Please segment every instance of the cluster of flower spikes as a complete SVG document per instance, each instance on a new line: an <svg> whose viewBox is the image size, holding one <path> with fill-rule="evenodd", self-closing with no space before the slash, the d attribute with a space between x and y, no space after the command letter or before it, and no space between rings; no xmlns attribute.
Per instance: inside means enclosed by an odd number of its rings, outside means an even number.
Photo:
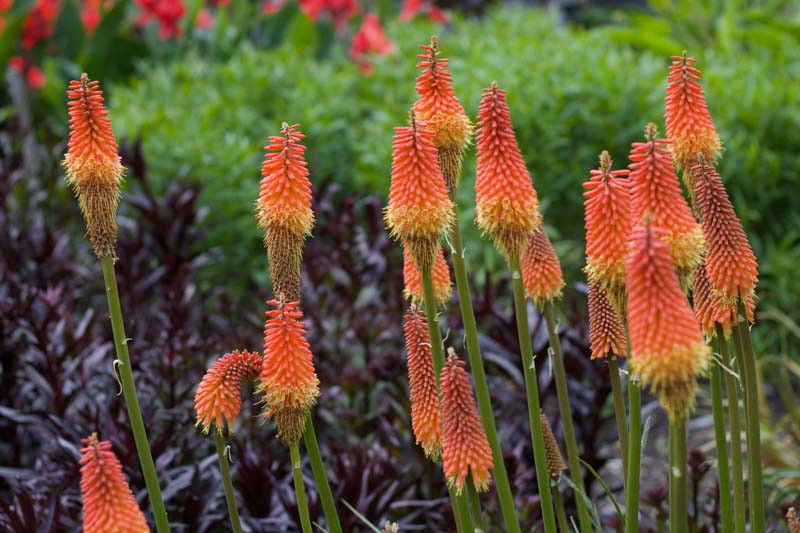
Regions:
<svg viewBox="0 0 800 533"><path fill-rule="evenodd" d="M410 114L410 125L406 127L397 127L394 134L390 192L385 214L385 221L393 237L401 241L421 271L432 269L440 246L440 241L454 222L453 202L450 200L437 158L437 149L433 142L434 132L427 128L427 123L417 121L413 109Z"/></svg>
<svg viewBox="0 0 800 533"><path fill-rule="evenodd" d="M452 194L457 189L464 150L469 145L472 134L472 125L453 89L451 75L446 69L449 61L445 58L438 58L438 40L436 36L431 36L430 45L420 45L424 53L419 55L417 67L423 69L416 81L416 90L420 97L412 107L419 120L428 122L428 127L434 131L433 143L437 147L439 161L448 190Z"/></svg>
<svg viewBox="0 0 800 533"><path fill-rule="evenodd" d="M640 373L643 384L648 385L656 393L670 420L684 417L694 407L697 377L705 373L709 363L710 351L704 340L700 326L683 292L672 265L669 247L666 240L667 233L651 224L650 220L646 218L644 225L635 227L631 234L629 254L626 259L628 328L632 351L630 364L632 371Z"/></svg>
<svg viewBox="0 0 800 533"><path fill-rule="evenodd" d="M299 124L290 126L283 122L280 136L271 136L265 150L265 159L262 164L259 195L256 205L256 218L260 227L265 230L264 244L266 248L274 295L282 294L287 302L299 301L300 297L302 252L305 239L310 235L314 222L314 215L311 204L311 184L308 177L309 173L304 156L306 148L300 141L305 137L299 130Z"/></svg>
<svg viewBox="0 0 800 533"><path fill-rule="evenodd" d="M492 452L478 413L472 389L467 372L464 368L465 363L457 357L453 349L449 347L447 360L441 374L441 395L443 419L443 470L449 486L460 495L468 475L470 474L477 491L488 491L490 476L489 469L493 467Z"/></svg>
<svg viewBox="0 0 800 533"><path fill-rule="evenodd" d="M596 285L593 281L589 280L588 289L589 336L591 353L591 359L604 358L611 355L627 356L625 332L622 322L621 312L609 300L606 293Z"/></svg>
<svg viewBox="0 0 800 533"><path fill-rule="evenodd" d="M560 297L564 283L561 266L552 244L543 227L531 234L520 261L523 285L527 294L537 306L542 307L544 304Z"/></svg>
<svg viewBox="0 0 800 533"><path fill-rule="evenodd" d="M450 268L440 247L437 253L431 272L434 291L434 298L437 306L443 306L452 298L452 283L450 273ZM404 248L404 267L403 271L404 285L404 296L413 302L419 304L424 304L424 292L422 280L420 272L413 259L408 248Z"/></svg>
<svg viewBox="0 0 800 533"><path fill-rule="evenodd" d="M71 80L67 91L70 135L67 152L62 163L66 171L66 181L73 189L77 197L80 209L86 221L88 238L97 257L114 256L117 234L117 225L115 216L119 198L118 188L122 180L124 169L121 163L117 145L103 100L102 92L97 81L90 81L84 72L79 80Z"/></svg>
<svg viewBox="0 0 800 533"><path fill-rule="evenodd" d="M266 312L267 318L264 331L264 345L259 390L264 393L265 417L275 419L278 438L287 445L297 442L301 436L306 419L319 395L319 382L314 367L312 354L306 336L305 323L301 321L303 314L298 308L299 303L270 300L267 305L274 308Z"/></svg>
<svg viewBox="0 0 800 533"><path fill-rule="evenodd" d="M226 423L230 434L234 423L241 410L241 389L243 382L256 380L260 376L262 361L260 355L256 352L251 353L246 350L240 351L236 350L224 355L216 361L212 365L206 373L197 389L195 396L196 425L202 427L204 433L208 433L212 425L216 426L217 431L221 434Z"/></svg>
<svg viewBox="0 0 800 533"><path fill-rule="evenodd" d="M431 347L424 313L413 307L404 315L404 329L410 393L412 424L412 428L417 444L421 445L426 455L433 460L437 460L441 455L442 447L442 415L435 372L431 354Z"/></svg>
<svg viewBox="0 0 800 533"><path fill-rule="evenodd" d="M657 132L654 124L650 123L645 128L646 143L633 143L629 158L631 162L629 177L632 197L631 201L633 224L640 224L646 215L650 217L652 225L663 231L662 237L668 244L674 266L684 289L688 289L694 269L702 263L704 251L703 230L694 217L682 193L680 183L676 175L671 155L667 147L669 141L657 138Z"/></svg>
<svg viewBox="0 0 800 533"><path fill-rule="evenodd" d="M476 222L479 228L492 239L495 245L508 260L520 258L532 233L540 230L542 223L537 195L521 154L514 132L504 91L494 82L490 88L484 89L479 108L476 146L477 150L476 189Z"/></svg>
<svg viewBox="0 0 800 533"><path fill-rule="evenodd" d="M121 464L112 450L110 441L99 441L96 432L89 437L82 440L80 467L80 480L83 508L83 532L88 533L144 533L150 531L144 516L136 501L124 476Z"/></svg>
<svg viewBox="0 0 800 533"><path fill-rule="evenodd" d="M542 426L545 450L547 470L549 476L553 481L558 480L561 475L567 468L559 447L544 411L540 409L540 419Z"/></svg>

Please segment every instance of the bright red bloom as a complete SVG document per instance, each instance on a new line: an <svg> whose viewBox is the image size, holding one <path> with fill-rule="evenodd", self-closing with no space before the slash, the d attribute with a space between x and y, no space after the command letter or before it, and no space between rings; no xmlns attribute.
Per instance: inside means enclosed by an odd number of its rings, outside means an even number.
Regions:
<svg viewBox="0 0 800 533"><path fill-rule="evenodd" d="M418 15L423 13L427 14L429 20L436 23L443 24L449 22L449 17L431 2L426 0L403 0L399 17L401 21L409 21Z"/></svg>
<svg viewBox="0 0 800 533"><path fill-rule="evenodd" d="M244 381L257 379L260 375L262 359L257 352L249 353L246 349L242 352L236 350L224 355L212 364L199 385L195 395L195 410L197 414L197 425L202 427L204 433L208 433L212 425L216 425L217 431L221 434L226 423L230 434L233 425L241 409L241 388Z"/></svg>
<svg viewBox="0 0 800 533"><path fill-rule="evenodd" d="M55 24L61 9L61 4L60 0L36 0L27 15L23 24L22 37L22 44L24 49L32 49L38 42L51 36L55 29Z"/></svg>
<svg viewBox="0 0 800 533"><path fill-rule="evenodd" d="M180 25L180 21L186 13L186 7L183 0L134 0L141 11L137 20L137 24L142 25L147 23L152 19L156 19L159 24L159 29L158 36L162 39L168 39L179 36L181 31Z"/></svg>
<svg viewBox="0 0 800 533"><path fill-rule="evenodd" d="M93 34L99 24L101 17L101 0L82 0L80 17L87 34ZM110 1L105 2L107 9Z"/></svg>
<svg viewBox="0 0 800 533"><path fill-rule="evenodd" d="M276 13L281 10L284 6L288 0L265 0L262 5L262 12L267 15L272 15Z"/></svg>
<svg viewBox="0 0 800 533"><path fill-rule="evenodd" d="M561 266L552 244L543 228L530 235L529 240L521 259L522 280L527 294L538 307L547 302L560 297L564 283Z"/></svg>
<svg viewBox="0 0 800 533"><path fill-rule="evenodd" d="M391 53L394 49L394 43L386 35L384 28L383 28L377 15L371 13L364 16L361 26L353 37L350 50L350 57L359 64L364 72L370 71L373 65L364 57L368 54L372 54L385 55Z"/></svg>
<svg viewBox="0 0 800 533"><path fill-rule="evenodd" d="M14 0L0 0L0 14L10 10L10 9L13 5Z"/></svg>
<svg viewBox="0 0 800 533"><path fill-rule="evenodd" d="M137 503L125 478L119 461L112 450L110 441L98 441L97 434L93 433L90 437L81 440L85 447L80 450L82 456L80 460L81 486L83 509L83 533L141 533L150 531L143 514Z"/></svg>
<svg viewBox="0 0 800 533"><path fill-rule="evenodd" d="M355 15L359 12L359 6L357 0L298 0L301 11L305 14L313 21L317 21L323 13L327 13L330 17L335 28L339 30L343 29L349 18Z"/></svg>
<svg viewBox="0 0 800 533"><path fill-rule="evenodd" d="M435 299L437 306L442 306L450 300L452 296L452 285L449 266L440 247L431 270ZM424 292L421 275L408 249L404 247L404 268L403 272L404 282L404 296L421 305L424 305Z"/></svg>
<svg viewBox="0 0 800 533"><path fill-rule="evenodd" d="M621 356L627 356L625 332L622 322L622 318L617 308L611 304L605 292L590 280L588 295L589 335L591 350L591 359L604 358L611 354Z"/></svg>
<svg viewBox="0 0 800 533"><path fill-rule="evenodd" d="M428 19L433 22L439 24L444 24L449 22L450 18L448 14L440 9L434 5L430 5L430 6L427 12Z"/></svg>
<svg viewBox="0 0 800 533"><path fill-rule="evenodd" d="M492 238L497 248L508 258L520 258L531 233L539 229L542 223L537 195L516 140L506 99L506 92L493 83L490 88L484 89L479 108L477 139L476 204L476 224Z"/></svg>
<svg viewBox="0 0 800 533"><path fill-rule="evenodd" d="M202 8L198 13L195 20L195 28L200 29L204 29L208 28L213 27L214 23L214 19L207 8Z"/></svg>
<svg viewBox="0 0 800 533"><path fill-rule="evenodd" d="M25 76L26 83L31 88L37 90L42 88L46 84L46 79L40 68L35 65L28 63L22 56L11 56L8 62L9 67L19 72Z"/></svg>

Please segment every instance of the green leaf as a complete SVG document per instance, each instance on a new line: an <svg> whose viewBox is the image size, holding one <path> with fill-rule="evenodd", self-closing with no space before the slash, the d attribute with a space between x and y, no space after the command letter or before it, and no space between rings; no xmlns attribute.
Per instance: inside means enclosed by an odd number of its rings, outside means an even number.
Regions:
<svg viewBox="0 0 800 533"><path fill-rule="evenodd" d="M129 0L120 0L114 4L113 8L103 17L88 44L85 59L83 63L88 74L94 79L106 78L106 70L111 62L121 57L120 51L115 46L118 42L117 36L121 25L124 21L125 13Z"/></svg>
<svg viewBox="0 0 800 533"><path fill-rule="evenodd" d="M382 533L380 529L372 523L360 513L350 504L345 500L341 499L342 503L358 518L369 528L376 533Z"/></svg>
<svg viewBox="0 0 800 533"><path fill-rule="evenodd" d="M605 482L599 474L584 460L580 459L581 463L586 467L595 478L604 490L610 499L615 508L623 528L625 523L625 518L622 512L617 500Z"/></svg>
<svg viewBox="0 0 800 533"><path fill-rule="evenodd" d="M59 56L70 59L74 59L80 52L83 45L86 33L75 4L75 0L68 0L62 3L62 8L56 23L53 39L54 44Z"/></svg>
<svg viewBox="0 0 800 533"><path fill-rule="evenodd" d="M6 26L0 37L0 65L6 66L10 57L13 54L15 46L20 36L24 19L24 13L18 13L6 18Z"/></svg>

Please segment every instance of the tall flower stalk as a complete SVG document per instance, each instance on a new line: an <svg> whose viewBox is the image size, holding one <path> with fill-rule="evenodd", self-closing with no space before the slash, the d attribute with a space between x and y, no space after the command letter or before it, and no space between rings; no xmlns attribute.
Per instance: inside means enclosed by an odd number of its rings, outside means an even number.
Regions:
<svg viewBox="0 0 800 533"><path fill-rule="evenodd" d="M158 531L162 533L169 531L169 524L137 396L120 303L114 268L117 227L115 216L119 198L118 188L122 181L124 169L121 164L117 145L103 100L102 92L97 81L90 81L84 72L79 80L72 80L67 89L70 137L63 164L66 171L66 181L74 191L86 223L88 237L102 269L118 364L117 366L135 443Z"/></svg>

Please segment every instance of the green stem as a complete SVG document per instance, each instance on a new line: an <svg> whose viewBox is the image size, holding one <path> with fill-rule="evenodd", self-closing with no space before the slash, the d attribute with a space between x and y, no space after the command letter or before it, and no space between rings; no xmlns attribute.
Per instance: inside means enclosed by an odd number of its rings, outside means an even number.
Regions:
<svg viewBox="0 0 800 533"><path fill-rule="evenodd" d="M104 280L117 358L119 362L118 370L136 447L144 477L155 520L158 533L165 533L170 531L168 519L161 492L139 404L132 372L131 363L123 321L113 261L112 257L107 255L100 259Z"/></svg>
<svg viewBox="0 0 800 533"><path fill-rule="evenodd" d="M454 489L448 486L448 491L454 518L457 533L472 533L470 532L465 532L461 510L459 503L459 499L454 490Z"/></svg>
<svg viewBox="0 0 800 533"><path fill-rule="evenodd" d="M329 533L341 533L343 532L339 517L336 509L335 502L327 476L317 440L312 420L309 413L305 426L303 437L303 441L305 445L315 481L320 498L327 521Z"/></svg>
<svg viewBox="0 0 800 533"><path fill-rule="evenodd" d="M640 383L638 375L631 375L629 381L628 395L629 399L630 423L628 434L628 461L626 485L626 505L625 509L626 517L625 523L626 533L634 533L638 531L638 518L639 488L641 457L641 402Z"/></svg>
<svg viewBox="0 0 800 533"><path fill-rule="evenodd" d="M298 510L300 517L301 525L303 533L312 533L312 527L308 509L304 484L302 470L302 465L299 450L299 443L295 442L290 445L290 454L295 492L296 496Z"/></svg>
<svg viewBox="0 0 800 533"><path fill-rule="evenodd" d="M608 363L615 411L615 415L619 438L621 452L623 476L623 483L627 485L628 453L628 439L627 418L618 363L618 357L612 353L608 358Z"/></svg>
<svg viewBox="0 0 800 533"><path fill-rule="evenodd" d="M520 533L520 528L509 481L503 458L503 453L496 427L487 380L483 364L476 323L467 276L459 226L457 221L453 225L450 238L453 250L451 256L453 262L462 320L465 328L467 351L473 376L479 410L483 425L492 450L495 482L506 531L510 533Z"/></svg>
<svg viewBox="0 0 800 533"><path fill-rule="evenodd" d="M546 301L543 307L543 312L546 322L552 355L551 359L553 367L560 413L564 430L565 443L571 479L576 487L585 492L585 487L582 472L569 399L569 392L567 383L562 351L555 323L552 301ZM574 494L581 533L590 533L592 529L591 519L583 498L579 494Z"/></svg>
<svg viewBox="0 0 800 533"><path fill-rule="evenodd" d="M563 497L559 489L557 481L554 481L551 487L559 530L562 532L570 532L571 530L567 519Z"/></svg>
<svg viewBox="0 0 800 533"><path fill-rule="evenodd" d="M725 339L722 327L717 323L716 328L722 363L728 370L723 373L726 386L726 391L728 402L728 414L730 425L730 438L733 491L734 497L733 504L735 533L745 533L746 527L746 506L744 492L744 477L742 461L741 432L739 409L739 398L738 394L739 388L735 377L731 373L731 360L728 342Z"/></svg>
<svg viewBox="0 0 800 533"><path fill-rule="evenodd" d="M466 482L466 488L468 500L475 531L485 532L486 530L485 526L483 522L480 501L472 476L470 475Z"/></svg>
<svg viewBox="0 0 800 533"><path fill-rule="evenodd" d="M670 475L674 482L674 490L673 497L670 501L670 533L685 533L688 529L688 491L687 468L687 445L686 420L685 415L676 417L670 423L671 445L674 449L674 465L671 470Z"/></svg>
<svg viewBox="0 0 800 533"><path fill-rule="evenodd" d="M511 258L510 265L512 270L514 303L527 400L528 411L537 481L540 498L540 504L546 533L556 533L556 525L547 467L542 425L539 414L540 408L537 377L533 359L533 355L528 322L528 316L523 285L519 257ZM576 499L581 498L576 495Z"/></svg>
<svg viewBox="0 0 800 533"><path fill-rule="evenodd" d="M733 533L733 520L731 486L725 423L725 415L722 396L722 379L721 370L717 361L712 361L711 380L712 409L715 432L720 500L720 510L723 533ZM724 339L719 339L719 344L724 343Z"/></svg>
<svg viewBox="0 0 800 533"><path fill-rule="evenodd" d="M235 497L230 471L228 460L225 451L226 445L220 430L215 430L215 440L219 464L224 488L225 496L230 518L232 529L234 533L241 533L242 531L237 503Z"/></svg>

